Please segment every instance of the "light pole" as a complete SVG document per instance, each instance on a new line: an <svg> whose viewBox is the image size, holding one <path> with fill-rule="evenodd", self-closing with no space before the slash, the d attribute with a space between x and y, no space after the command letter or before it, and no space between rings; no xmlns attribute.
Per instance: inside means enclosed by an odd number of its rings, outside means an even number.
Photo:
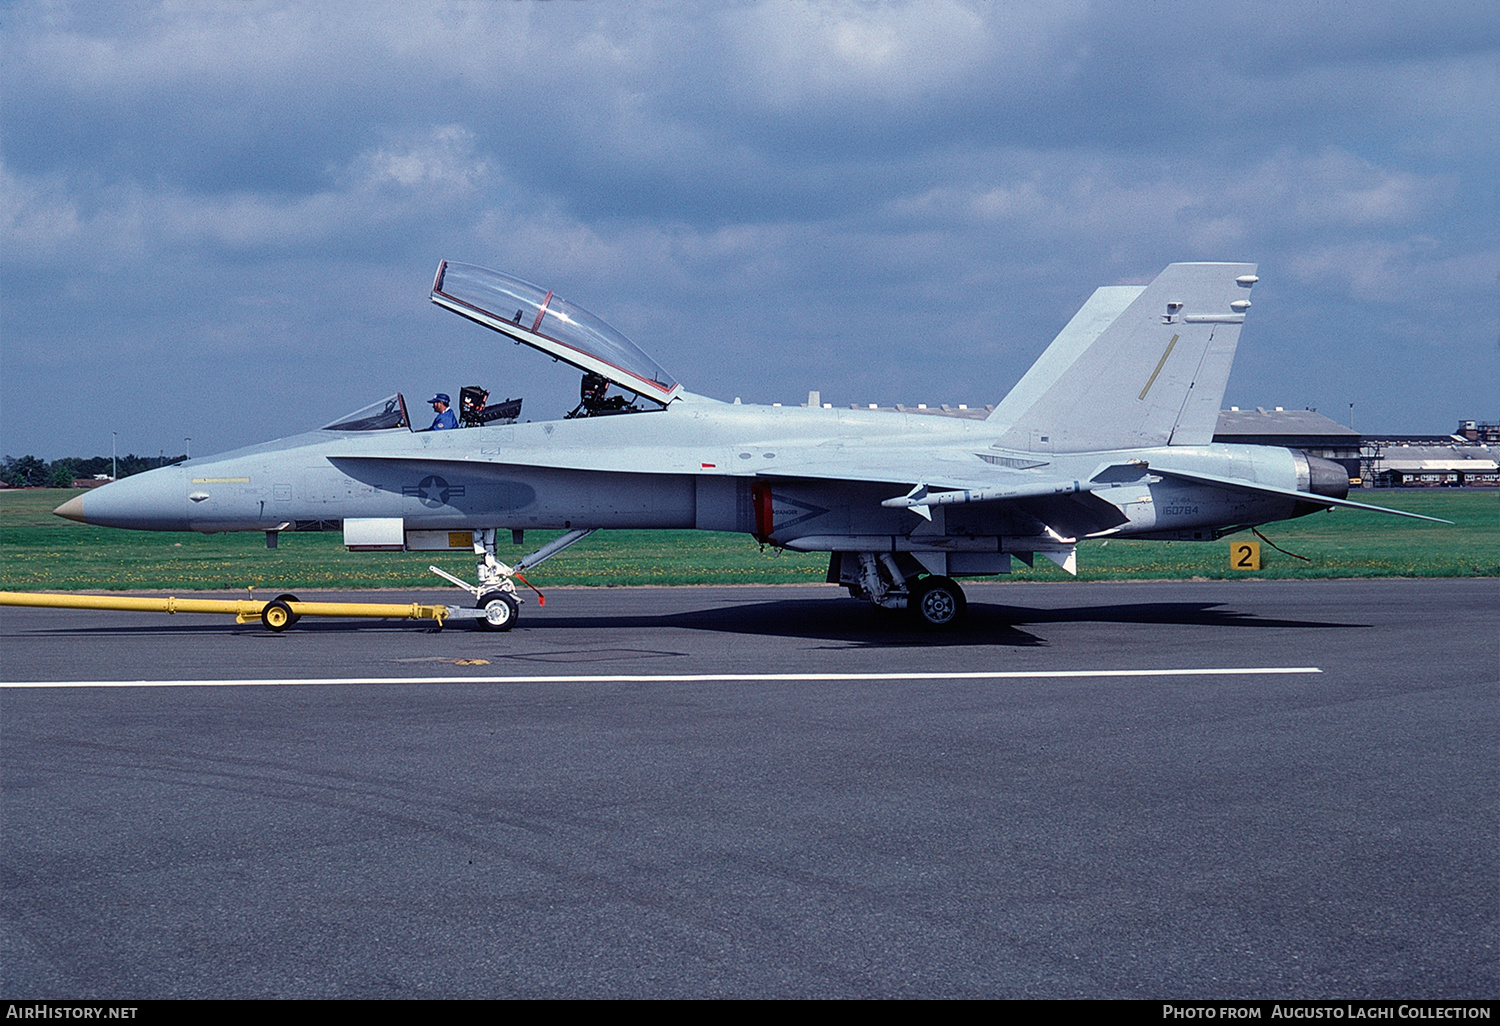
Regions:
<svg viewBox="0 0 1500 1026"><path fill-rule="evenodd" d="M117 480L117 432L112 430L112 466L111 481Z"/></svg>
<svg viewBox="0 0 1500 1026"><path fill-rule="evenodd" d="M184 438L185 446L185 459L190 459L190 445L191 439L190 436Z"/></svg>

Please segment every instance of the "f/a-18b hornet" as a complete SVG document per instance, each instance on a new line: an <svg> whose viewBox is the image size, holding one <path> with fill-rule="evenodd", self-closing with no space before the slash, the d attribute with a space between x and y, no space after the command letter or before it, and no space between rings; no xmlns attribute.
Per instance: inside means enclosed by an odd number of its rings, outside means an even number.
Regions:
<svg viewBox="0 0 1500 1026"><path fill-rule="evenodd" d="M477 560L477 584L432 568L472 595L479 624L502 631L514 625L521 597L514 582L522 572L600 528L740 531L774 547L831 553L826 579L879 608L909 610L922 624L942 628L962 619L966 600L956 578L1001 574L1041 556L1074 573L1077 543L1090 537L1201 541L1334 507L1398 512L1351 501L1345 467L1291 448L1213 443L1221 402L1257 275L1252 263L1175 263L1148 285L1100 287L1011 391L983 420L928 412L730 404L693 394L623 334L548 289L481 267L443 261L429 295L434 304L583 371L580 403L562 418L520 423L515 399L491 405L480 386L461 391L456 430L419 430L399 393L310 432L125 478L63 503L57 514L89 524L159 531L265 531L269 547L283 531L341 529L351 550L470 550ZM496 558L496 535L509 529L518 543L526 530L559 529L565 533L511 566Z"/></svg>

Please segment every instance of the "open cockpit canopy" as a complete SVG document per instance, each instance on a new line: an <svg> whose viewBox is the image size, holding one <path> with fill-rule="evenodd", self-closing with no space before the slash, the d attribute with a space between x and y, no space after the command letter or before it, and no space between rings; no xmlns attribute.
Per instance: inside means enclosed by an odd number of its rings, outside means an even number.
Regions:
<svg viewBox="0 0 1500 1026"><path fill-rule="evenodd" d="M584 309L561 299L553 292L509 275L472 265L442 261L438 268L430 298L437 304L586 372L597 373L625 390L664 405L679 395L682 389L675 379L624 335Z"/></svg>

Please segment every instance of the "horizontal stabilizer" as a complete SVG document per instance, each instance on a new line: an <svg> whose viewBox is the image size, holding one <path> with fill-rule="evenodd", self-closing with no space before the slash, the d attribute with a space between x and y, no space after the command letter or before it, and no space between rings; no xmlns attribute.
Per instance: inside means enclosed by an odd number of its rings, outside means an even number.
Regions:
<svg viewBox="0 0 1500 1026"><path fill-rule="evenodd" d="M1319 506L1341 507L1388 514L1451 525L1452 521L1335 497L1267 486L1238 479L1200 473L1170 470L1151 465L1150 473L1173 478L1255 493L1288 497Z"/></svg>

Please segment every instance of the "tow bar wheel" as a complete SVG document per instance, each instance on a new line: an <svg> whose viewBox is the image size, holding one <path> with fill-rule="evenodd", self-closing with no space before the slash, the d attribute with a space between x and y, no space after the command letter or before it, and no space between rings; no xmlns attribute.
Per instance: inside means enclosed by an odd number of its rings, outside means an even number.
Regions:
<svg viewBox="0 0 1500 1026"><path fill-rule="evenodd" d="M285 631L297 618L287 602L279 598L266 604L261 613L262 624L271 631L278 633Z"/></svg>
<svg viewBox="0 0 1500 1026"><path fill-rule="evenodd" d="M477 606L484 614L478 621L482 629L493 631L509 631L514 624L518 613L518 605L513 598L502 592L489 592L479 598Z"/></svg>
<svg viewBox="0 0 1500 1026"><path fill-rule="evenodd" d="M299 601L296 595L289 593L281 593L272 601L277 601L285 603L289 605ZM296 624L300 619L300 615L294 611L291 611L291 617L290 624Z"/></svg>

